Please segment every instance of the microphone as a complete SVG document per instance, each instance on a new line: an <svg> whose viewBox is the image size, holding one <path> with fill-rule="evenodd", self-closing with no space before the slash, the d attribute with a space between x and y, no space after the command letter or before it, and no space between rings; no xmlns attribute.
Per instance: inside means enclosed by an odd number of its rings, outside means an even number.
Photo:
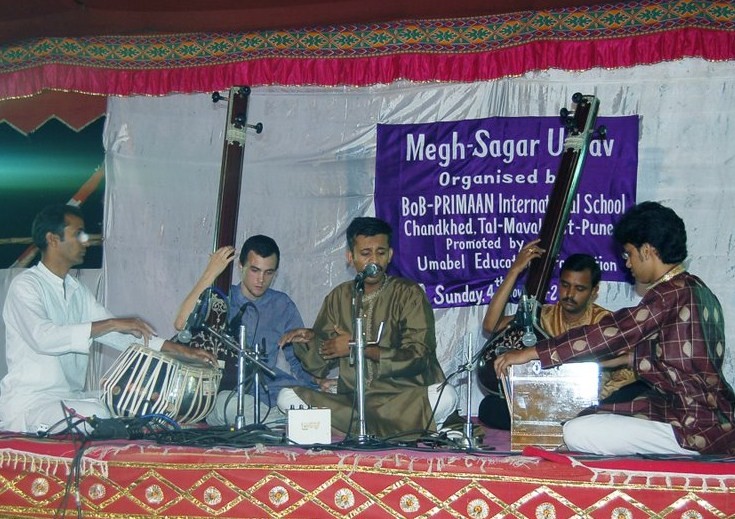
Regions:
<svg viewBox="0 0 735 519"><path fill-rule="evenodd" d="M229 321L228 325L228 329L232 337L239 337L239 327L241 324L241 320L244 313L246 309L250 306L254 306L252 302L246 301L240 308L235 316Z"/></svg>
<svg viewBox="0 0 735 519"><path fill-rule="evenodd" d="M355 282L364 282L365 279L369 277L374 277L378 275L381 271L381 267L374 263L368 263L361 272L357 274L355 278Z"/></svg>
<svg viewBox="0 0 735 519"><path fill-rule="evenodd" d="M201 327L204 317L201 313L205 301L208 295L208 291L206 289L199 297L192 312L189 315L183 329L178 332L177 337L177 341L183 344L188 344L191 340L193 335L191 331Z"/></svg>
<svg viewBox="0 0 735 519"><path fill-rule="evenodd" d="M530 326L528 326L525 331L522 337L522 343L525 347L529 347L533 346L537 343L537 339L535 334Z"/></svg>
<svg viewBox="0 0 735 519"><path fill-rule="evenodd" d="M533 330L533 304L524 293L521 301L522 321L524 328L524 332L521 340L522 344L526 347L534 346L537 342L536 334Z"/></svg>

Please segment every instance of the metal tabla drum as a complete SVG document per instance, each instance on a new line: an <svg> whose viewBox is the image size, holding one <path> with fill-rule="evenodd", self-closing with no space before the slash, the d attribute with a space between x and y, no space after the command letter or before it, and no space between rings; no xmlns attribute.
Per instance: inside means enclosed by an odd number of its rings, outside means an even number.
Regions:
<svg viewBox="0 0 735 519"><path fill-rule="evenodd" d="M222 376L221 370L208 366L180 361L178 372L168 396L170 400L178 401L177 421L181 423L195 423L201 421L213 409Z"/></svg>
<svg viewBox="0 0 735 519"><path fill-rule="evenodd" d="M112 415L119 417L137 417L154 414L160 414L176 420L181 423L193 423L201 420L213 409L221 376L220 370L204 365L187 362L163 352L156 352L140 344L133 344L115 361L102 380L102 399Z"/></svg>

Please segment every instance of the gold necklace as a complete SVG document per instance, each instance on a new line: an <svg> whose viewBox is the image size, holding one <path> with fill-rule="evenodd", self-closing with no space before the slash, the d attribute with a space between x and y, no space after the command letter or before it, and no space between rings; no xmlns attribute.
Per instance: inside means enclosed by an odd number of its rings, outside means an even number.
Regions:
<svg viewBox="0 0 735 519"><path fill-rule="evenodd" d="M383 290L387 285L390 277L386 274L384 276L380 286L374 291L369 294L365 294L362 299L363 303L372 303L373 300L377 299L378 296Z"/></svg>
<svg viewBox="0 0 735 519"><path fill-rule="evenodd" d="M662 283L666 282L683 272L684 272L685 268L682 264L678 264L671 269L662 276L647 288L649 290Z"/></svg>

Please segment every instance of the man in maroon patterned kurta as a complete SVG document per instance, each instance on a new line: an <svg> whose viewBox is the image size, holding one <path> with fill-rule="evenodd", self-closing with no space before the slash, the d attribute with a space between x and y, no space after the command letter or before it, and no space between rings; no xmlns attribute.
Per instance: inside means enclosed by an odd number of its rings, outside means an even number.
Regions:
<svg viewBox="0 0 735 519"><path fill-rule="evenodd" d="M632 401L601 405L566 423L564 427L565 444L572 450L619 455L643 453L716 454L735 454L735 394L723 376L722 369L725 346L724 319L719 301L700 279L686 272L681 264L686 256L686 233L683 222L672 210L653 202L644 202L630 209L615 227L615 239L623 245L626 265L639 283L650 285L638 306L619 310L596 324L574 329L563 335L539 343L533 348L508 353L498 358L495 367L501 373L509 366L539 358L543 367L552 367L571 360L607 359L627 350L632 352L632 366L639 377L652 387L649 391Z"/></svg>

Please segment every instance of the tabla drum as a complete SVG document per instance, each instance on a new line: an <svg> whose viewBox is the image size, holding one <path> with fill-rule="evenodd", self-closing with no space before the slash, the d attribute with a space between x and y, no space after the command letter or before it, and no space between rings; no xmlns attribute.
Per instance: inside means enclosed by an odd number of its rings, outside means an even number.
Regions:
<svg viewBox="0 0 735 519"><path fill-rule="evenodd" d="M140 344L133 344L115 361L102 380L102 399L112 415L118 417L138 417L154 414L160 414L176 420L181 423L194 423L205 417L213 408L221 375L218 369L203 365L188 363L163 352L156 352Z"/></svg>
<svg viewBox="0 0 735 519"><path fill-rule="evenodd" d="M195 423L204 419L214 406L222 375L221 370L207 366L180 361L179 367L168 395L168 399L177 402L178 409L177 420L181 423Z"/></svg>

